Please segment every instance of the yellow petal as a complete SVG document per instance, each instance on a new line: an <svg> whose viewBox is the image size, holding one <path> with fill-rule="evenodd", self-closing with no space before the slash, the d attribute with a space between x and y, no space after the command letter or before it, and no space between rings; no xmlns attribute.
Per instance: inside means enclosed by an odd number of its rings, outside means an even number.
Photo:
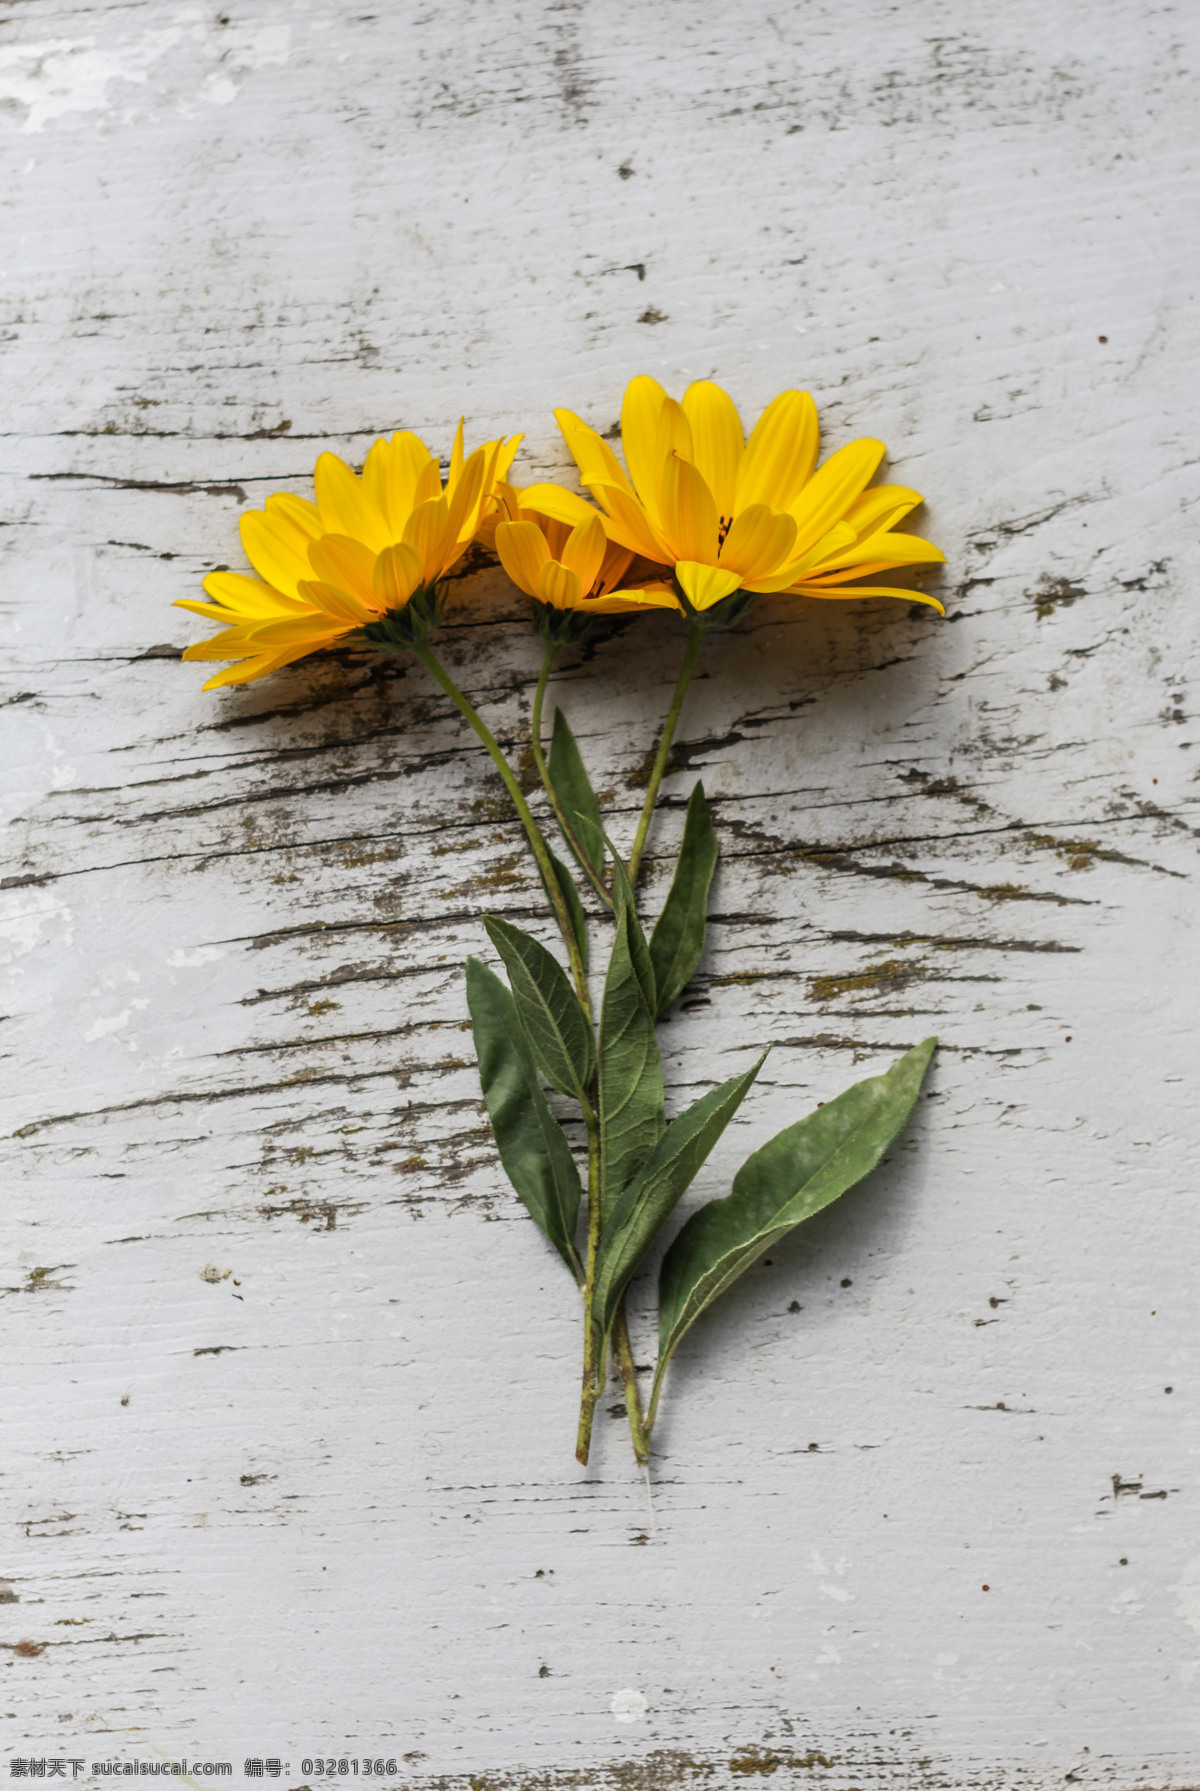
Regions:
<svg viewBox="0 0 1200 1791"><path fill-rule="evenodd" d="M617 590L586 600L582 607L588 612L604 614L644 613L654 610L669 609L682 613L682 607L672 587L666 584L653 584L642 587Z"/></svg>
<svg viewBox="0 0 1200 1791"><path fill-rule="evenodd" d="M846 523L839 522L823 537L805 552L797 555L794 550L790 562L779 567L775 573L767 577L758 576L753 589L760 593L774 592L793 588L801 579L821 573L826 557L853 543L853 532Z"/></svg>
<svg viewBox="0 0 1200 1791"><path fill-rule="evenodd" d="M659 413L656 437L656 460L658 465L660 483L666 462L673 453L681 459L694 464L694 451L690 425L682 407L676 400L666 397Z"/></svg>
<svg viewBox="0 0 1200 1791"><path fill-rule="evenodd" d="M300 646L291 649L250 657L214 676L201 687L206 691L226 686L244 684L264 676L285 665L308 655L313 650L307 646Z"/></svg>
<svg viewBox="0 0 1200 1791"><path fill-rule="evenodd" d="M607 513L603 519L605 530L611 540L646 558L666 564L674 557L659 528L652 524L648 513L637 500L618 487L597 485L593 489L598 501L604 505Z"/></svg>
<svg viewBox="0 0 1200 1791"><path fill-rule="evenodd" d="M316 619L298 618L266 624L253 631L252 646L256 649L267 646L282 647L298 646L308 641L314 648L333 641L343 634L358 626L358 622L325 616Z"/></svg>
<svg viewBox="0 0 1200 1791"><path fill-rule="evenodd" d="M173 600L172 607L179 607L206 618L225 623L244 623L244 616L238 616L223 606L215 604L209 604L194 600Z"/></svg>
<svg viewBox="0 0 1200 1791"><path fill-rule="evenodd" d="M886 485L866 490L853 503L845 513L845 520L860 536L890 529L913 509L923 502L922 495L906 487Z"/></svg>
<svg viewBox="0 0 1200 1791"><path fill-rule="evenodd" d="M604 440L574 413L565 409L557 409L554 414L567 446L576 462L582 482L589 487L596 484L616 486L632 497L632 489L615 455Z"/></svg>
<svg viewBox="0 0 1200 1791"><path fill-rule="evenodd" d="M736 510L757 502L767 502L774 510L792 509L816 462L819 443L819 430L816 408L810 395L789 389L773 400L759 419L746 446L737 479Z"/></svg>
<svg viewBox="0 0 1200 1791"><path fill-rule="evenodd" d="M323 528L328 534L351 537L363 543L375 554L389 541L390 531L382 511L368 489L345 462L330 452L319 455L314 474L314 485Z"/></svg>
<svg viewBox="0 0 1200 1791"><path fill-rule="evenodd" d="M414 510L404 530L403 542L415 550L422 563L424 581L429 582L436 578L442 570L441 547L447 532L449 505L443 495L419 504Z"/></svg>
<svg viewBox="0 0 1200 1791"><path fill-rule="evenodd" d="M431 467L437 490L422 492L422 498L440 494L440 474L435 457L413 432L396 432L389 442L377 441L368 454L363 473L363 483L386 522L392 539L399 539L416 502L418 483Z"/></svg>
<svg viewBox="0 0 1200 1791"><path fill-rule="evenodd" d="M594 514L587 521L578 525L571 533L559 557L564 568L577 574L583 593L590 592L601 570L608 544L603 524L598 514Z"/></svg>
<svg viewBox="0 0 1200 1791"><path fill-rule="evenodd" d="M576 609L583 605L583 591L578 575L552 560L548 560L539 571L537 595L540 601L557 609Z"/></svg>
<svg viewBox="0 0 1200 1791"><path fill-rule="evenodd" d="M497 505L497 520L510 521L518 521L522 519L522 491L499 478L494 485L492 494Z"/></svg>
<svg viewBox="0 0 1200 1791"><path fill-rule="evenodd" d="M520 433L499 443L495 466L494 476L497 481L506 480L513 461L520 445L524 438L524 434Z"/></svg>
<svg viewBox="0 0 1200 1791"><path fill-rule="evenodd" d="M378 620L380 611L376 604L367 605L343 588L316 580L304 582L301 587L302 593L321 614L316 618L309 618L318 622L330 621L334 625L344 623L354 628Z"/></svg>
<svg viewBox="0 0 1200 1791"><path fill-rule="evenodd" d="M797 548L802 551L826 533L834 523L844 518L846 512L873 476L885 451L884 444L871 438L863 438L844 447L834 454L811 479L798 499L788 505L797 523Z"/></svg>
<svg viewBox="0 0 1200 1791"><path fill-rule="evenodd" d="M200 642L193 643L184 649L181 657L185 661L224 659L240 657L254 651L250 638L251 630L241 627L226 630L219 634Z"/></svg>
<svg viewBox="0 0 1200 1791"><path fill-rule="evenodd" d="M593 507L581 496L553 483L545 482L525 488L520 497L522 515L532 514L552 518L573 527L595 514Z"/></svg>
<svg viewBox="0 0 1200 1791"><path fill-rule="evenodd" d="M692 464L673 453L664 466L662 484L662 525L665 542L672 547L674 559L716 563L718 550L717 513L711 492L698 471Z"/></svg>
<svg viewBox="0 0 1200 1791"><path fill-rule="evenodd" d="M437 498L442 495L442 484L440 472L440 465L436 457L432 455L419 474L413 495L409 516L421 504Z"/></svg>
<svg viewBox="0 0 1200 1791"><path fill-rule="evenodd" d="M944 562L945 555L938 547L920 537L889 531L883 531L864 538L830 556L823 556L819 564L820 575L846 568L856 569L850 575L862 575L856 570L869 564L875 569L894 566Z"/></svg>
<svg viewBox="0 0 1200 1791"><path fill-rule="evenodd" d="M308 552L311 569L319 581L338 587L369 604L373 595L372 578L375 554L359 540L345 535L329 534L312 543Z"/></svg>
<svg viewBox="0 0 1200 1791"><path fill-rule="evenodd" d="M794 593L817 598L849 600L854 598L879 596L932 607L941 615L945 615L945 608L939 600L923 592L897 587L871 586L843 586L830 588L819 585L811 585L803 582L792 588Z"/></svg>
<svg viewBox="0 0 1200 1791"><path fill-rule="evenodd" d="M752 505L737 516L722 545L719 558L721 566L741 574L743 583L752 588L756 578L773 573L787 563L796 537L795 522L789 514L773 512L767 505Z"/></svg>
<svg viewBox="0 0 1200 1791"><path fill-rule="evenodd" d="M631 551L607 539L599 579L598 594L605 595L612 591L625 575L635 556Z"/></svg>
<svg viewBox="0 0 1200 1791"><path fill-rule="evenodd" d="M736 408L726 393L711 381L695 381L685 391L682 407L691 429L694 463L712 492L719 518L732 518L734 512L737 477L745 445L744 434Z"/></svg>
<svg viewBox="0 0 1200 1791"><path fill-rule="evenodd" d="M468 545L475 532L481 498L491 484L491 472L495 462L496 444L490 444L475 450L462 467L453 485L447 487L448 511L440 571L444 569L454 548Z"/></svg>
<svg viewBox="0 0 1200 1791"><path fill-rule="evenodd" d="M453 444L450 459L446 486L447 492L459 477L463 463L464 419L460 417Z"/></svg>
<svg viewBox="0 0 1200 1791"><path fill-rule="evenodd" d="M302 600L287 596L263 581L230 572L212 572L203 579L203 589L226 609L241 617L254 618L292 612L302 606Z"/></svg>
<svg viewBox="0 0 1200 1791"><path fill-rule="evenodd" d="M638 496L656 521L658 506L658 484L661 472L661 463L657 454L657 436L659 416L667 395L657 381L648 376L637 376L629 383L623 400L621 418L623 451L627 469Z"/></svg>
<svg viewBox="0 0 1200 1791"><path fill-rule="evenodd" d="M421 558L411 546L393 544L384 549L375 562L372 577L373 592L385 609L392 610L403 608L421 582L424 568Z"/></svg>
<svg viewBox="0 0 1200 1791"><path fill-rule="evenodd" d="M295 596L299 580L309 575L308 550L311 538L300 530L286 517L278 513L268 513L252 510L244 513L238 524L244 550L254 568L268 584L289 596Z"/></svg>
<svg viewBox="0 0 1200 1791"><path fill-rule="evenodd" d="M309 539L316 538L322 531L319 512L316 505L291 493L273 493L265 499L265 510L268 515L287 524Z"/></svg>
<svg viewBox="0 0 1200 1791"><path fill-rule="evenodd" d="M550 552L543 531L532 520L514 523L501 522L496 528L496 551L503 567L509 578L528 596L537 597L539 588L538 581L542 568L550 559Z"/></svg>
<svg viewBox="0 0 1200 1791"><path fill-rule="evenodd" d="M737 574L709 564L681 561L675 565L675 577L694 609L701 612L707 610L740 587L742 581Z"/></svg>

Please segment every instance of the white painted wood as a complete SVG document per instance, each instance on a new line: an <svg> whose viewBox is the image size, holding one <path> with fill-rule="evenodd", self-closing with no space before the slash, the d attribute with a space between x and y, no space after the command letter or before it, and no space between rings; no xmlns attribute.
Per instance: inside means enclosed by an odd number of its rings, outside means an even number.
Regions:
<svg viewBox="0 0 1200 1791"><path fill-rule="evenodd" d="M775 1786L1184 1786L1199 1780L1200 1570L1196 1466L1196 463L1195 8L1088 0L782 6L534 0L519 7L93 4L29 0L3 17L3 586L5 623L4 1428L0 1640L5 1756L214 1760L325 1755L394 1756L402 1784L724 1787L775 1767ZM724 843L712 944L697 996L664 1033L676 1101L776 1042L768 1070L696 1194L718 1193L746 1147L935 1027L944 1042L921 1115L871 1185L795 1239L695 1331L671 1372L650 1510L618 1421L602 1418L591 1470L572 1462L577 1342L573 1292L501 1181L472 1069L461 974L485 901L522 918L541 911L516 835L470 737L416 670L329 659L214 698L174 656L194 627L168 604L237 552L237 512L274 489L302 489L321 445L360 458L377 431L528 430L523 476L566 469L549 412L566 403L606 426L635 371L721 378L749 417L785 384L815 392L830 445L877 432L948 554L948 623L892 609L767 603L707 660L688 706L649 888L658 890L691 776L703 770ZM640 794L630 782L664 709L680 639L655 622L605 641L555 682L627 838ZM446 651L507 742L520 749L537 643L496 573L464 580Z"/></svg>

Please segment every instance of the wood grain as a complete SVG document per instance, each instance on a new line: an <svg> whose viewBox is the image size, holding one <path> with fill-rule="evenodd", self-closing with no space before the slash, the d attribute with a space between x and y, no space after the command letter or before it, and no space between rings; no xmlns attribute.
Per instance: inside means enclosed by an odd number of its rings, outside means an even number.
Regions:
<svg viewBox="0 0 1200 1791"><path fill-rule="evenodd" d="M4 238L0 578L4 625L4 1351L0 1660L7 1755L284 1761L295 1787L305 1755L393 1756L403 1785L464 1788L810 1786L1182 1787L1200 1781L1196 1371L1197 466L1194 10L1175 5L700 1L335 6L26 1L0 10ZM567 472L550 411L565 403L607 429L633 372L725 383L748 418L785 385L814 392L829 448L868 432L889 442L891 474L929 495L919 526L947 549L946 621L901 606L764 603L701 662L649 852L648 907L662 895L690 784L702 773L723 844L709 947L698 983L662 1035L672 1110L774 1042L768 1066L694 1194L707 1198L770 1132L935 1029L943 1043L919 1117L868 1186L779 1249L691 1333L670 1370L650 1500L617 1418L601 1417L591 1469L572 1462L578 1324L572 1288L501 1179L473 1069L461 970L487 909L546 926L499 781L420 667L329 656L241 692L201 695L203 669L176 663L193 623L169 606L215 564L240 564L236 516L274 489L303 490L321 446L359 460L380 430L528 432L518 477ZM554 679L620 838L628 841L683 640L656 621L602 634ZM459 580L444 648L506 746L521 757L538 645L503 578L485 568Z"/></svg>

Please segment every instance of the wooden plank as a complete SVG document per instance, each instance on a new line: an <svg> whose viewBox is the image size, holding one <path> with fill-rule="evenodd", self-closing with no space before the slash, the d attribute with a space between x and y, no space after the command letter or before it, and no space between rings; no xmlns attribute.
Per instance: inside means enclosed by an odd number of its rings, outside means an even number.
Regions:
<svg viewBox="0 0 1200 1791"><path fill-rule="evenodd" d="M393 1758L392 1783L451 1787L920 1786L1183 1785L1198 1779L1195 1360L1196 507L1194 13L1170 6L808 5L400 5L362 16L312 0L231 8L26 1L0 35L5 234L0 559L5 630L4 1338L9 1379L0 1649L12 1757L279 1760L297 1786L305 1757ZM723 843L710 945L697 988L663 1033L669 1098L677 1106L774 1041L770 1063L694 1194L717 1194L748 1147L933 1029L944 1041L918 1119L867 1188L780 1249L692 1333L671 1369L650 1499L617 1418L601 1417L591 1469L572 1462L578 1340L573 1290L501 1179L478 1092L460 972L487 909L546 924L499 781L420 667L329 656L237 693L201 694L202 668L175 663L193 623L168 607L215 564L240 564L236 516L274 489L303 490L322 446L360 460L378 431L412 426L444 450L463 411L470 439L523 427L522 480L567 472L550 411L565 403L607 428L629 375L646 370L672 388L716 376L750 418L782 386L812 389L830 448L868 432L889 442L891 475L928 493L920 527L947 548L947 623L914 609L765 602L701 664L648 862L650 905L663 893L688 789L702 772ZM624 840L683 644L667 621L608 630L553 681ZM513 755L524 747L538 649L521 604L494 569L459 581L445 652Z"/></svg>

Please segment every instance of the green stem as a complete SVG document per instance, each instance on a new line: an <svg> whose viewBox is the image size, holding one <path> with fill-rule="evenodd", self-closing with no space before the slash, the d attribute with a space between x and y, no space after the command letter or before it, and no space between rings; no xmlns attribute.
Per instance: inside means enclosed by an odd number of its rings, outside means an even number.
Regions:
<svg viewBox="0 0 1200 1791"><path fill-rule="evenodd" d="M651 1397L644 1424L645 1435L648 1439L655 1425L664 1372L667 1364L666 1360L659 1360L653 1382Z"/></svg>
<svg viewBox="0 0 1200 1791"><path fill-rule="evenodd" d="M601 1233L600 1142L598 1122L593 1114L587 1128L588 1142L588 1230L585 1277L583 1290L584 1332L583 1374L576 1455L581 1465L587 1465L594 1410L601 1391L601 1372L596 1329L591 1315Z"/></svg>
<svg viewBox="0 0 1200 1791"><path fill-rule="evenodd" d="M560 649L556 644L548 642L534 697L531 720L531 746L536 769L564 837L596 893L611 911L613 899L570 823L549 774L542 746L542 710L549 676Z"/></svg>
<svg viewBox="0 0 1200 1791"><path fill-rule="evenodd" d="M649 1459L648 1431L643 1422L636 1370L629 1333L625 1301L623 1296L618 1306L613 1332L614 1353L624 1390L626 1406L635 1456L639 1466L645 1467Z"/></svg>
<svg viewBox="0 0 1200 1791"><path fill-rule="evenodd" d="M674 736L686 694L706 632L699 624L693 624L687 650L663 728L633 846L628 865L628 873L631 885L636 884L645 843Z"/></svg>
<svg viewBox="0 0 1200 1791"><path fill-rule="evenodd" d="M569 959L579 998L590 1021L591 1009L585 969L569 916L551 864L548 848L505 756L481 717L438 661L426 640L414 642L414 653L480 738L507 788L526 833L554 911ZM587 1464L595 1406L602 1390L603 1360L591 1314L600 1239L600 1151L599 1122L593 1102L583 1101L583 1113L588 1139L588 1238L583 1295L585 1336L582 1391L576 1454L581 1464ZM535 761L541 759L539 730L544 692L555 650L548 647L535 699L534 714ZM548 782L542 764L538 765L544 783Z"/></svg>
<svg viewBox="0 0 1200 1791"><path fill-rule="evenodd" d="M590 1002L584 965L568 912L554 872L547 846L509 764L494 737L470 702L445 671L424 639L413 644L414 653L473 729L487 750L507 788L526 833L563 938L580 1001L590 1016Z"/></svg>

